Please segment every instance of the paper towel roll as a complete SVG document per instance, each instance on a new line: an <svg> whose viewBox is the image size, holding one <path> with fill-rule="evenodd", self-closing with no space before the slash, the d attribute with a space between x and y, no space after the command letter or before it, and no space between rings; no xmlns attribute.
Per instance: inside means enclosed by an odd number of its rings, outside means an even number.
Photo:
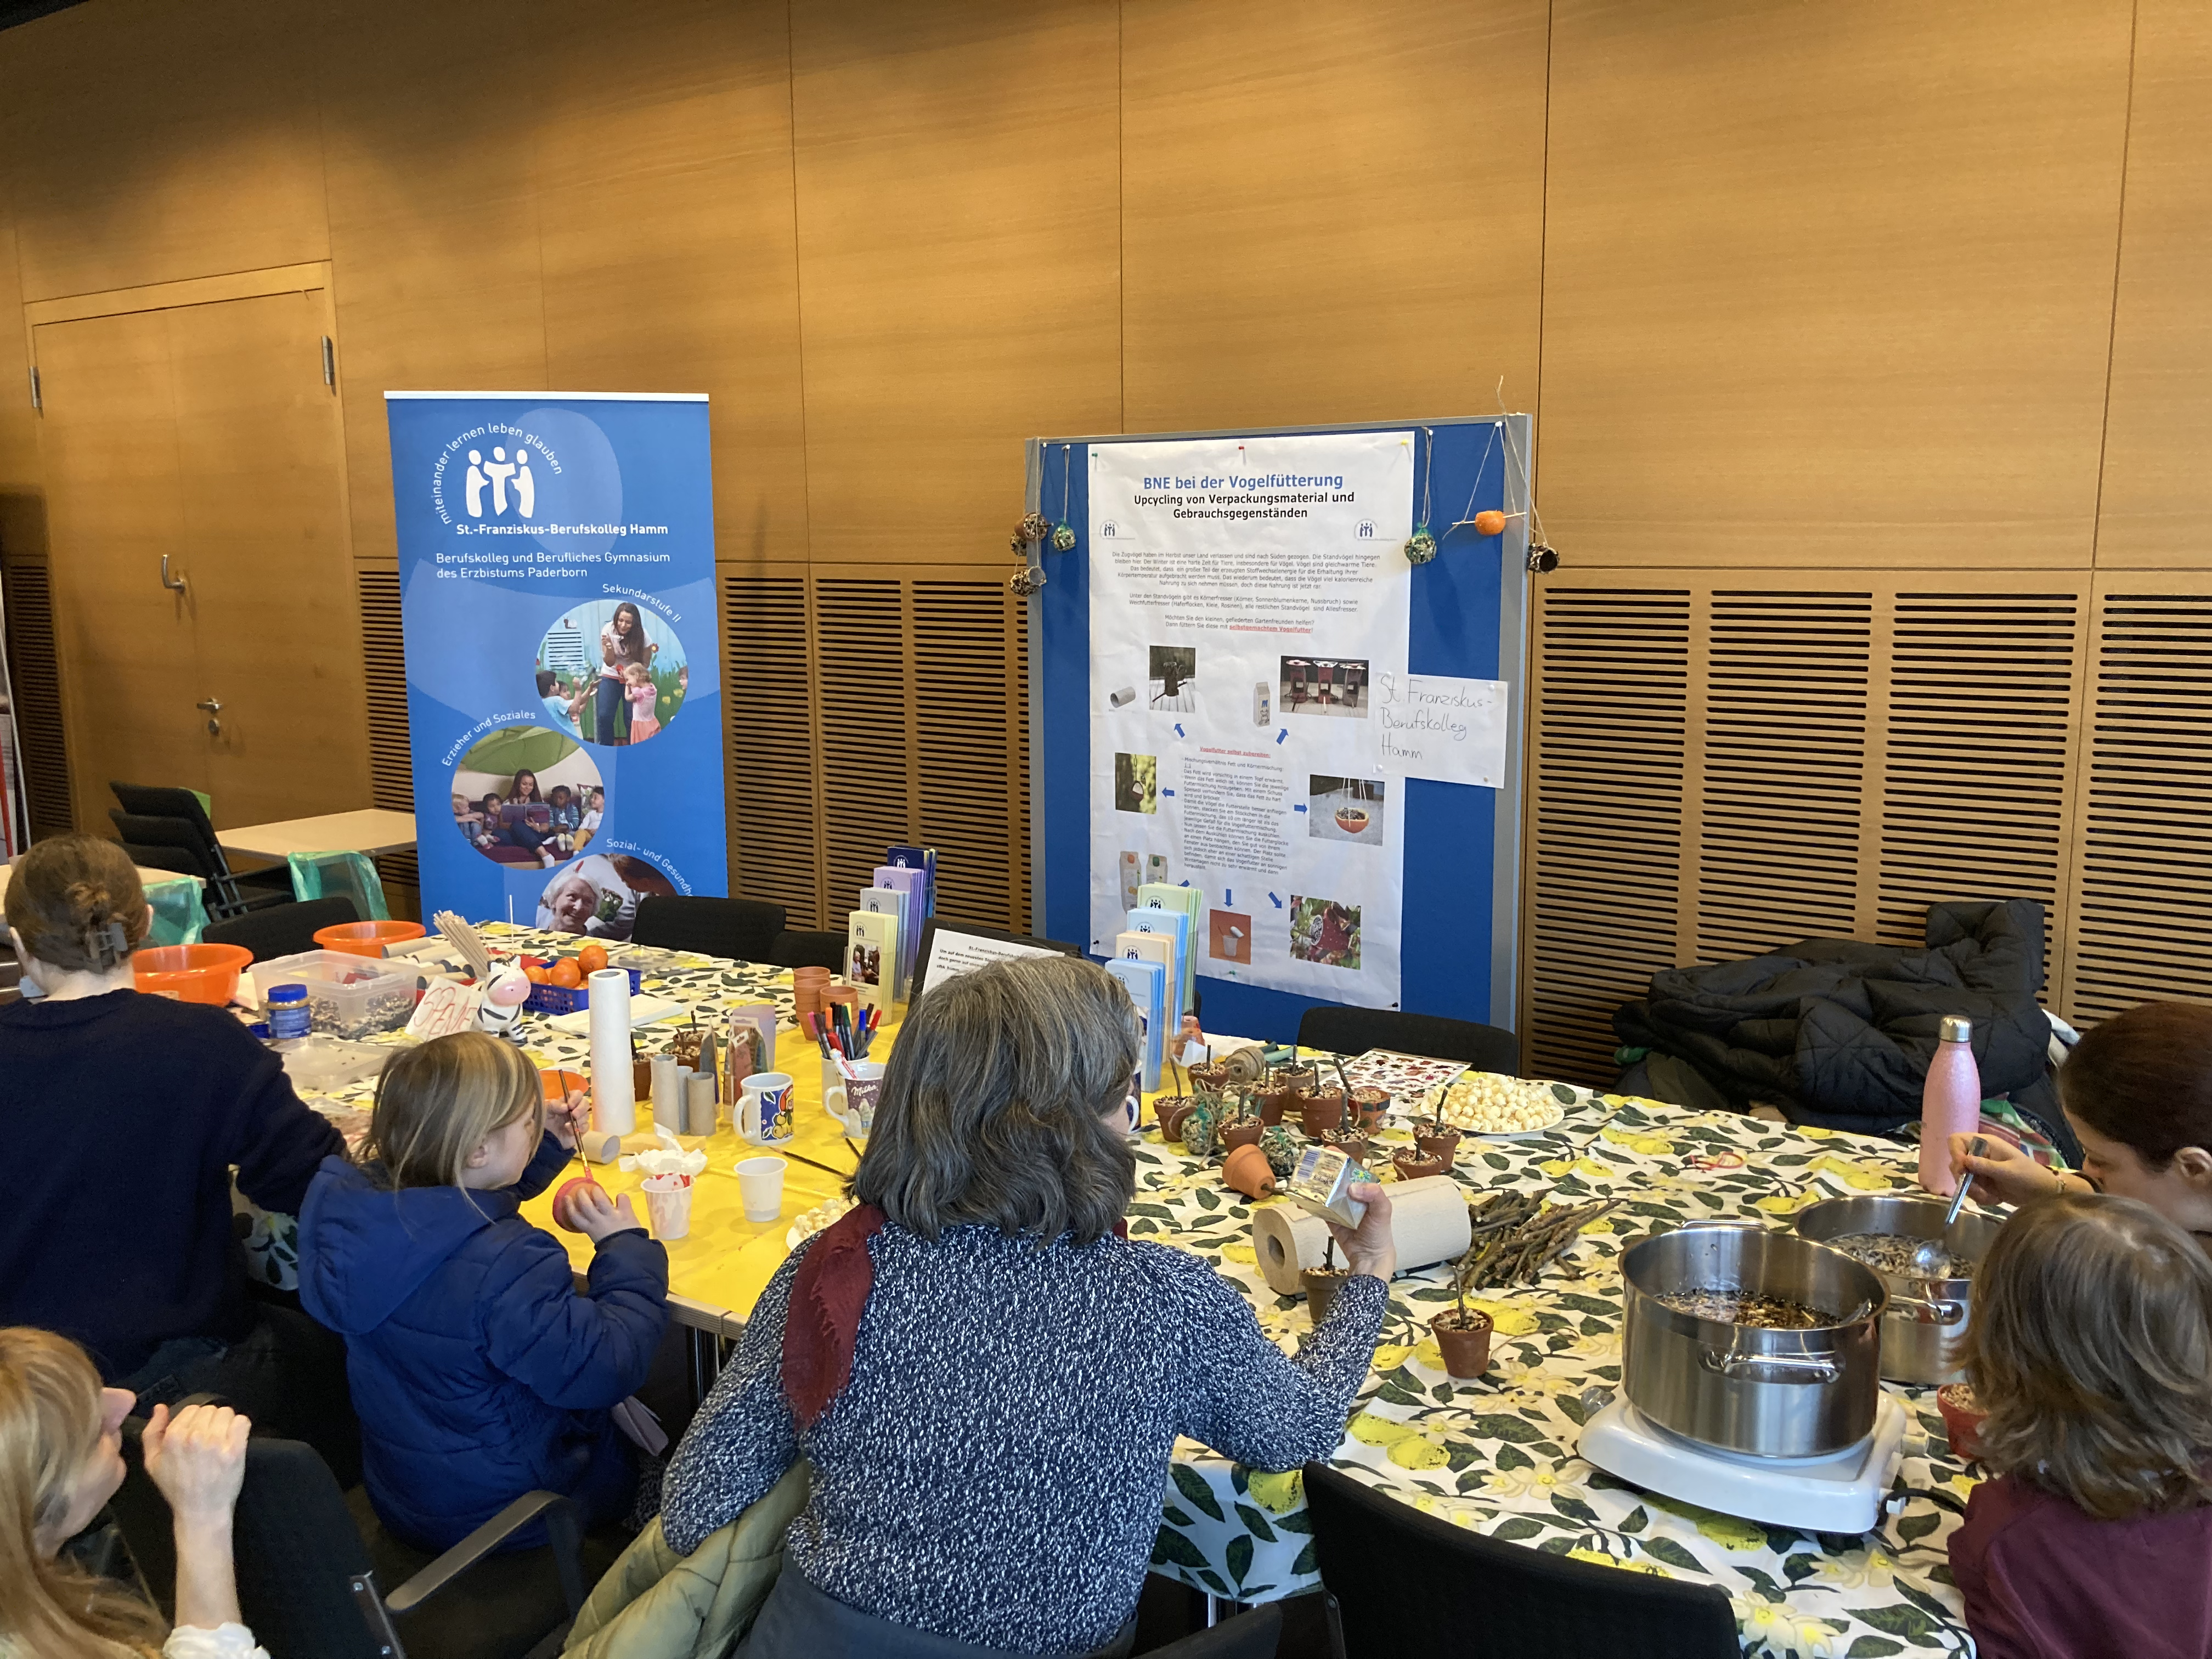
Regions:
<svg viewBox="0 0 2212 1659"><path fill-rule="evenodd" d="M631 1053L629 980L627 970L610 968L588 975L592 1127L605 1133L618 1135L630 1133L635 1127L635 1094Z"/></svg>
<svg viewBox="0 0 2212 1659"><path fill-rule="evenodd" d="M673 1133L682 1133L683 1098L679 1077L684 1069L674 1054L656 1054L651 1058L651 1103L653 1121Z"/></svg>
<svg viewBox="0 0 2212 1659"><path fill-rule="evenodd" d="M1413 1271L1463 1255L1472 1239L1465 1190L1451 1176L1441 1175L1386 1186L1392 1205L1392 1224L1401 1273ZM1322 1267L1330 1236L1326 1223L1298 1205L1287 1201L1258 1206L1253 1212L1253 1244L1259 1265L1271 1288L1279 1294L1297 1295L1303 1290L1297 1275L1303 1268Z"/></svg>

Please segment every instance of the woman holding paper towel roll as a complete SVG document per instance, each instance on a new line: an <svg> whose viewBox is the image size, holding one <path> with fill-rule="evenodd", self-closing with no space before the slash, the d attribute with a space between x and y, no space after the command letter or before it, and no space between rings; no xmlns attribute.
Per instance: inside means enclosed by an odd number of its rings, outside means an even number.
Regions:
<svg viewBox="0 0 2212 1659"><path fill-rule="evenodd" d="M1194 1255L1119 1235L1135 1181L1123 1104L1140 1043L1133 1007L1116 981L1093 963L1058 957L998 963L937 986L916 1003L893 1053L853 1191L861 1205L787 1261L757 1304L734 1356L669 1466L661 1518L667 1542L684 1553L766 1492L800 1455L813 1470L808 1505L786 1536L783 1572L740 1652L747 1659L842 1652L1127 1652L1176 1437L1187 1434L1259 1469L1287 1470L1335 1449L1378 1334L1395 1261L1386 1190L1363 1185L1364 1223L1336 1234L1355 1276L1294 1358L1273 1347L1243 1297Z"/></svg>

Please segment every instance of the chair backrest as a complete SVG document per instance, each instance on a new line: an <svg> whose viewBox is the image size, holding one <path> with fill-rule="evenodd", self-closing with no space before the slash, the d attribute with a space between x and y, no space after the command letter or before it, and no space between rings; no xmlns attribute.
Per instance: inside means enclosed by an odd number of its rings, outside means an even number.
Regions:
<svg viewBox="0 0 2212 1659"><path fill-rule="evenodd" d="M194 873L210 877L216 873L215 849L211 842L191 822L177 817L138 814L112 808L108 813L125 845L165 848L194 860Z"/></svg>
<svg viewBox="0 0 2212 1659"><path fill-rule="evenodd" d="M784 906L757 899L650 895L641 900L630 938L635 945L688 951L753 963L767 962L776 937L783 932L786 915Z"/></svg>
<svg viewBox="0 0 2212 1659"><path fill-rule="evenodd" d="M1512 1075L1519 1071L1519 1042L1512 1033L1486 1024L1431 1015L1332 1006L1310 1007L1300 1018L1298 1045L1346 1054L1355 1054L1378 1048L1465 1063L1481 1070Z"/></svg>
<svg viewBox="0 0 2212 1659"><path fill-rule="evenodd" d="M313 935L319 928L362 920L351 898L338 896L276 905L221 921L211 921L202 933L204 943L242 945L252 952L255 962L266 962L318 948Z"/></svg>
<svg viewBox="0 0 2212 1659"><path fill-rule="evenodd" d="M1274 1659L1280 1640L1283 1621L1282 1609L1279 1603L1266 1603L1165 1645L1147 1650L1146 1659Z"/></svg>
<svg viewBox="0 0 2212 1659"><path fill-rule="evenodd" d="M787 931L778 933L765 960L781 967L818 966L840 974L846 967L847 935L840 933L807 930Z"/></svg>
<svg viewBox="0 0 2212 1659"><path fill-rule="evenodd" d="M1382 1659L1419 1652L1516 1659L1736 1659L1741 1647L1728 1594L1719 1589L1589 1564L1490 1538L1455 1525L1323 1465L1309 1464L1303 1480L1323 1584L1340 1604L1346 1659Z"/></svg>
<svg viewBox="0 0 2212 1659"><path fill-rule="evenodd" d="M203 860L194 852L173 846L140 844L126 839L120 844L134 865L141 868L168 871L203 881L206 875Z"/></svg>
<svg viewBox="0 0 2212 1659"><path fill-rule="evenodd" d="M179 819L194 825L210 844L216 844L216 832L200 798L191 790L179 787L129 785L111 781L111 790L125 811L141 816Z"/></svg>

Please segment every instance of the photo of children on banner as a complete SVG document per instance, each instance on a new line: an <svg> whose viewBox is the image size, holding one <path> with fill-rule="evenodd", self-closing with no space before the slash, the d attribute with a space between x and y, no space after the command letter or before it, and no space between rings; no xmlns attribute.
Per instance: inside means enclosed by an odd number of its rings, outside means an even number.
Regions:
<svg viewBox="0 0 2212 1659"><path fill-rule="evenodd" d="M1358 906L1346 906L1335 900L1292 896L1290 929L1290 955L1296 959L1354 969L1360 968L1360 911Z"/></svg>
<svg viewBox="0 0 2212 1659"><path fill-rule="evenodd" d="M1308 808L1309 837L1380 846L1384 841L1385 781L1375 778L1352 778L1310 775Z"/></svg>
<svg viewBox="0 0 2212 1659"><path fill-rule="evenodd" d="M1149 706L1156 711L1192 712L1196 708L1194 685L1196 672L1196 647L1153 645L1148 647L1149 666L1148 680Z"/></svg>
<svg viewBox="0 0 2212 1659"><path fill-rule="evenodd" d="M1156 756L1117 753L1115 758L1115 811L1153 815L1157 811L1158 763Z"/></svg>
<svg viewBox="0 0 2212 1659"><path fill-rule="evenodd" d="M1284 657L1279 659L1279 710L1284 714L1317 714L1365 720L1368 713L1366 693L1370 665L1366 659L1343 659L1314 657Z"/></svg>
<svg viewBox="0 0 2212 1659"><path fill-rule="evenodd" d="M534 924L538 929L620 941L629 939L638 904L646 896L678 894L677 884L647 860L630 855L590 854L559 872L539 894Z"/></svg>
<svg viewBox="0 0 2212 1659"><path fill-rule="evenodd" d="M596 763L580 743L557 732L528 725L498 728L478 739L461 758L453 775L450 795L458 830L481 855L502 866L552 868L575 856L590 837L584 827L591 801L603 812L605 793Z"/></svg>
<svg viewBox="0 0 2212 1659"><path fill-rule="evenodd" d="M625 599L583 601L565 610L540 641L536 664L538 691L556 728L586 743L605 746L635 745L657 734L676 717L689 690L689 670L685 651L672 623L652 607Z"/></svg>

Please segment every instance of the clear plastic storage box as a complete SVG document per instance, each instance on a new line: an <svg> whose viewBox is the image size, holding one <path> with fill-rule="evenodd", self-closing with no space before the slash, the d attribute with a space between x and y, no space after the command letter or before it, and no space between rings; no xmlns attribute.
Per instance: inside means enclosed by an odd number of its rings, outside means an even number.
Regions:
<svg viewBox="0 0 2212 1659"><path fill-rule="evenodd" d="M398 1028L410 1018L416 1000L421 969L411 963L387 961L326 950L315 950L252 965L255 988L264 1000L273 987L296 983L305 987L309 1002L312 1031L351 1039Z"/></svg>

